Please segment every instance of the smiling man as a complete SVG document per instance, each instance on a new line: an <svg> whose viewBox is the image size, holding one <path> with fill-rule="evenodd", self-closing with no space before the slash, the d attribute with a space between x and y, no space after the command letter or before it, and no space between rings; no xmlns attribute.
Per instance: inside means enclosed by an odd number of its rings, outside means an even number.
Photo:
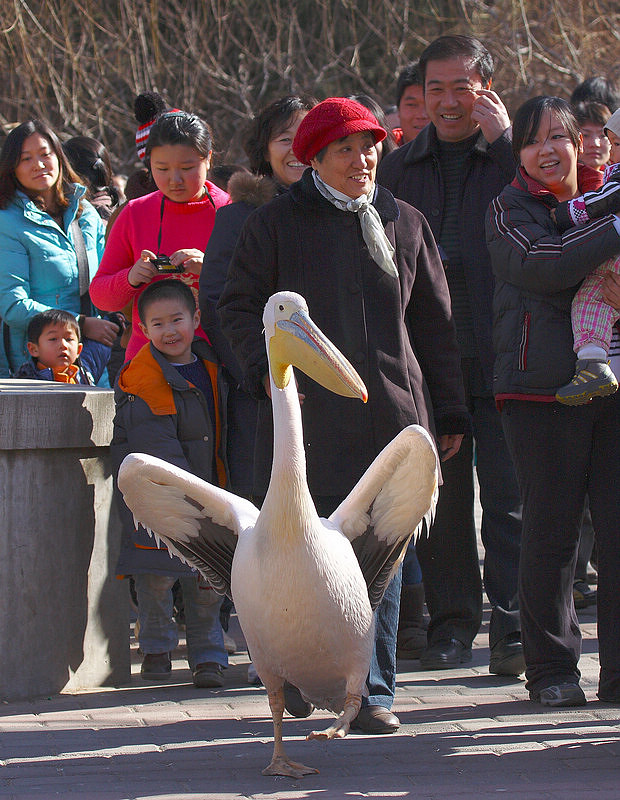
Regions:
<svg viewBox="0 0 620 800"><path fill-rule="evenodd" d="M482 621L482 596L473 511L474 494L473 473L474 449L483 510L482 537L485 548L484 580L486 592L493 608L489 632L491 652L490 672L517 676L524 669L517 604L517 580L521 523L521 509L518 488L491 392L494 354L491 341L493 278L484 236L484 216L490 202L514 176L515 164L511 149L511 133L509 116L499 96L492 90L493 58L481 42L468 36L443 36L431 43L420 56L426 110L431 122L411 143L386 156L378 167L378 181L396 196L419 209L426 216L442 253L460 348L467 398L473 424L473 436L465 436L460 452L442 465L443 481L431 539L417 548L431 621L428 632L428 645L420 660L425 669L455 668L471 659L471 645Z"/></svg>

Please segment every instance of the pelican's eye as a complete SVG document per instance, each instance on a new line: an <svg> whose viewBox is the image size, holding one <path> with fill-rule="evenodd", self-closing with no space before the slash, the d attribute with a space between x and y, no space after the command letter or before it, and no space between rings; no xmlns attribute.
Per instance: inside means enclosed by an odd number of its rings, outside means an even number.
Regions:
<svg viewBox="0 0 620 800"><path fill-rule="evenodd" d="M282 313L284 310L284 305L280 304L279 307L279 309Z"/></svg>

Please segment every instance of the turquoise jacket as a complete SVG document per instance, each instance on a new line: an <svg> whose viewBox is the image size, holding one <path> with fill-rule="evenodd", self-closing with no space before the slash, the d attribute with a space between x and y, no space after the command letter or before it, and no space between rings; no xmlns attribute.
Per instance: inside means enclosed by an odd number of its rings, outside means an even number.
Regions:
<svg viewBox="0 0 620 800"><path fill-rule="evenodd" d="M0 211L0 315L10 330L10 356L13 369L17 369L28 357L26 346L26 333L30 318L49 308L60 308L78 315L80 311L78 265L70 225L75 218L79 203L86 189L78 183L64 214L64 230L45 212L41 210L19 190L8 207ZM95 209L86 201L82 199L82 211L79 222L85 241L91 279L95 275L104 247L105 227ZM4 342L0 340L0 377L9 376L9 366L5 356Z"/></svg>

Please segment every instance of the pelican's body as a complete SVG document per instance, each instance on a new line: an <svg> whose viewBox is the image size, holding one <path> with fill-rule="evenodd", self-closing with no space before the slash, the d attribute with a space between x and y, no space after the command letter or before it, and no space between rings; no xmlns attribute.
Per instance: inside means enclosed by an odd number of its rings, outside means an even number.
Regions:
<svg viewBox="0 0 620 800"><path fill-rule="evenodd" d="M347 693L362 695L373 645L374 620L366 584L348 538L314 513L314 519L306 522L303 529L296 525L289 528L288 540L276 539L273 533L260 517L251 536L240 536L232 568L232 593L253 662L268 691L283 679L300 689L302 695L316 707L342 713Z"/></svg>
<svg viewBox="0 0 620 800"><path fill-rule="evenodd" d="M310 734L309 738L344 737L359 710L374 643L373 611L404 554L409 539L436 501L437 483L436 454L430 437L419 425L406 427L377 457L346 499L327 520L318 517L307 486L300 405L290 364L295 364L332 391L366 400L366 390L357 373L308 318L304 299L298 295L282 291L268 300L264 317L274 421L274 451L271 481L260 512L250 503L156 459L141 455L129 455L119 471L119 484L137 520L163 538L172 551L199 568L218 590L230 592L254 663L266 688L274 722L274 754L265 774L301 775L317 771L288 760L282 743L283 687L285 680L296 686L311 704L340 714L327 730Z"/></svg>

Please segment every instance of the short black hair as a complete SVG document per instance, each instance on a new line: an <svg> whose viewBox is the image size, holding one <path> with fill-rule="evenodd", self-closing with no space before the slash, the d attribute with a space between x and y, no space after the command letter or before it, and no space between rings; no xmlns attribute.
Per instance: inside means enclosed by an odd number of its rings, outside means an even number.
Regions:
<svg viewBox="0 0 620 800"><path fill-rule="evenodd" d="M571 105L575 106L579 103L592 101L603 104L608 107L612 114L620 105L620 91L614 82L603 76L593 76L586 79L576 86L571 95L570 100Z"/></svg>
<svg viewBox="0 0 620 800"><path fill-rule="evenodd" d="M33 344L38 344L40 338L46 328L54 324L62 324L73 329L80 341L80 329L75 315L62 309L51 308L35 315L29 322L27 330L27 341Z"/></svg>
<svg viewBox="0 0 620 800"><path fill-rule="evenodd" d="M575 148L579 148L580 134L579 127L571 106L567 101L561 98L552 96L538 96L528 100L520 106L515 114L513 122L513 130L512 147L516 162L520 164L520 152L528 143L539 128L543 114L548 111L556 115L564 125L568 135Z"/></svg>
<svg viewBox="0 0 620 800"><path fill-rule="evenodd" d="M462 57L470 59L473 67L477 70L484 84L488 83L492 79L494 71L493 57L484 45L476 38L464 35L445 35L439 37L429 44L422 53L418 62L422 77L423 84L425 84L427 66L430 61L445 60Z"/></svg>
<svg viewBox="0 0 620 800"><path fill-rule="evenodd" d="M598 102L591 101L587 102L572 104L575 117L580 127L589 123L604 128L611 115L609 108L605 105Z"/></svg>
<svg viewBox="0 0 620 800"><path fill-rule="evenodd" d="M209 176L210 181L226 192L227 190L228 182L232 176L238 172L242 172L250 174L250 170L244 165L233 163L225 163L210 167Z"/></svg>
<svg viewBox="0 0 620 800"><path fill-rule="evenodd" d="M144 291L139 295L137 303L138 316L142 324L146 326L146 314L150 306L155 302L159 300L179 300L186 308L193 315L197 309L195 297L191 289L179 279L168 279L156 281L148 285Z"/></svg>
<svg viewBox="0 0 620 800"><path fill-rule="evenodd" d="M399 74L397 79L396 90L396 106L399 107L403 95L406 88L412 85L423 87L424 81L422 73L418 62L406 65Z"/></svg>

